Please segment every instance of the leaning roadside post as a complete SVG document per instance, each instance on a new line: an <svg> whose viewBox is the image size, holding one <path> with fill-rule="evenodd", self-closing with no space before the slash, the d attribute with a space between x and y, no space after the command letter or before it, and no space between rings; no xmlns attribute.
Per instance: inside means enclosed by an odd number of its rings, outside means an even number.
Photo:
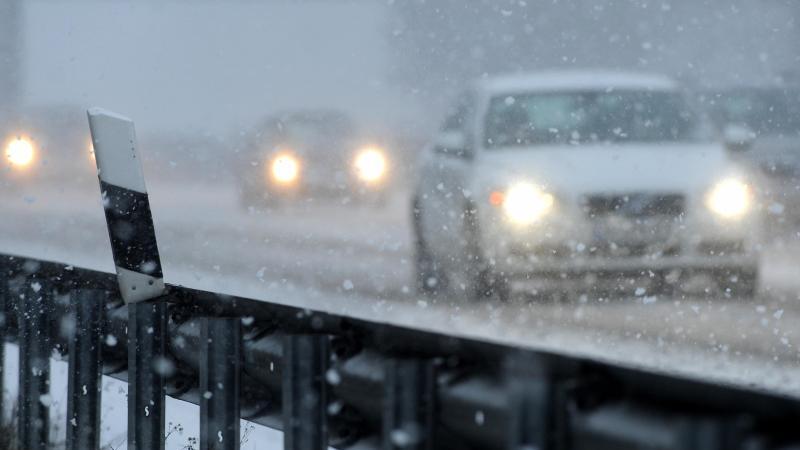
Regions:
<svg viewBox="0 0 800 450"><path fill-rule="evenodd" d="M87 112L97 163L101 192L120 292L129 310L128 335L128 450L164 450L165 378L171 365L165 353L166 310L165 287L150 207L139 154L137 148L133 122L129 119L94 107Z"/></svg>

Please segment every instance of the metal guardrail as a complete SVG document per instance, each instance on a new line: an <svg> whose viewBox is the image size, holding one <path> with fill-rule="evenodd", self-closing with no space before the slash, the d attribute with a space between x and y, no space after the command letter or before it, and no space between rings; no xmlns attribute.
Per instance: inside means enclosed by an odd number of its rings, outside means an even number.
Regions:
<svg viewBox="0 0 800 450"><path fill-rule="evenodd" d="M128 382L128 450L156 450L165 448L165 395L200 405L200 449L239 449L240 418L283 430L285 450L362 449L388 450L537 449L800 449L800 400L660 374L579 358L402 327L322 312L165 284L131 120L112 113L92 109L89 114L116 274L88 270L61 263L0 254L0 311L5 311L1 337L19 344L18 449L43 450L49 446L48 406L50 357L54 351L68 356L67 450L99 449L101 375L110 375Z"/></svg>
<svg viewBox="0 0 800 450"><path fill-rule="evenodd" d="M56 263L5 255L0 258L0 297L5 303L5 339L19 344L18 448L33 450L48 447L48 408L39 400L48 394L49 357L55 351L69 358L67 449L99 448L101 373L129 381L129 401L148 423L129 418L129 434L137 427L154 427L156 439L136 442L135 449L163 449L163 394L200 404L200 449L235 449L239 447L239 417L285 431L285 448L293 450L348 449L607 449L642 448L675 449L779 449L800 447L800 400L632 369L610 364L345 317L322 312L168 285L168 294L152 308L165 308L166 323L144 325L142 334L135 335L129 320L134 306L121 302L115 275ZM147 355L130 351L124 343L163 335L164 358L141 362ZM135 389L150 382L149 389Z"/></svg>

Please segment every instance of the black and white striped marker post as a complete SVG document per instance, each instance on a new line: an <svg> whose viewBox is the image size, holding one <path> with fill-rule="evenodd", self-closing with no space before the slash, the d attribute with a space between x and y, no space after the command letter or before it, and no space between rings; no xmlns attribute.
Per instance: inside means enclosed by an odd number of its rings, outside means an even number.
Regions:
<svg viewBox="0 0 800 450"><path fill-rule="evenodd" d="M141 164L141 159L136 148L134 125L130 119L104 110L93 108L88 111L89 121L95 153L104 207L121 294L126 303L136 303L160 297L165 293L165 289L150 207Z"/></svg>
<svg viewBox="0 0 800 450"><path fill-rule="evenodd" d="M165 287L151 212L132 120L105 110L92 108L88 113L106 219L121 295L129 309L128 336L128 450L164 450L165 380L171 365L165 352L166 310Z"/></svg>

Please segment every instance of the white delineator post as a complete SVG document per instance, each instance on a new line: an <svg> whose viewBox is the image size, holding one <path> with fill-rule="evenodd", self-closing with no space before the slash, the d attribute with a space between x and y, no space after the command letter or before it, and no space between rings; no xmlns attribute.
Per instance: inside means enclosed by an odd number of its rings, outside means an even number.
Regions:
<svg viewBox="0 0 800 450"><path fill-rule="evenodd" d="M167 323L166 290L140 158L137 150L133 121L117 114L94 107L87 112L96 158L104 208L120 292L129 309L128 336L128 450L164 450L165 384L171 364L167 357L165 346L165 334Z"/></svg>
<svg viewBox="0 0 800 450"><path fill-rule="evenodd" d="M165 293L165 288L152 217L139 154L136 148L136 141L133 120L98 108L91 108L88 113L104 207L121 294L126 303L134 303L159 297Z"/></svg>

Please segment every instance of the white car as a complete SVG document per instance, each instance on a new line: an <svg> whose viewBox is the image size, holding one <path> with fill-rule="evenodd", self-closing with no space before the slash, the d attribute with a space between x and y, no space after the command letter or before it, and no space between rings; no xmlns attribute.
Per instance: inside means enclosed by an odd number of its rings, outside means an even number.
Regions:
<svg viewBox="0 0 800 450"><path fill-rule="evenodd" d="M712 286L724 295L751 296L758 284L758 238L761 219L753 186L758 182L736 164L701 115L697 115L678 84L663 76L609 72L557 72L482 79L460 96L435 141L425 149L413 198L417 283L422 292L435 292L448 287L477 298L496 295L504 299L519 288L534 294L556 283L570 283L586 290L630 290L645 297L669 289Z"/></svg>

